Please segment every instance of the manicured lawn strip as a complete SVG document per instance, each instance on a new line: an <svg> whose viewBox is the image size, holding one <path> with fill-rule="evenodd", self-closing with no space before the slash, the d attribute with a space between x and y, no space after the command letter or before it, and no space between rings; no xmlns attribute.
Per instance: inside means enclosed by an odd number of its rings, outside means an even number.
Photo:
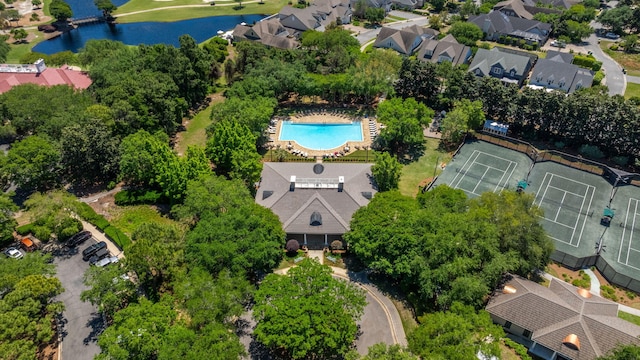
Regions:
<svg viewBox="0 0 640 360"><path fill-rule="evenodd" d="M19 44L10 44L10 50L7 56L6 62L11 64L15 64L20 63L20 59L25 55L30 52L32 48L40 42L45 40L44 39L43 33L36 30L27 30L31 35L31 33L35 34L35 38L27 43Z"/></svg>
<svg viewBox="0 0 640 360"><path fill-rule="evenodd" d="M136 206L128 206L119 208L110 223L129 236L141 225L144 224L154 223L172 225L178 225L175 221L162 216L156 209L148 205L140 205Z"/></svg>
<svg viewBox="0 0 640 360"><path fill-rule="evenodd" d="M439 149L439 140L430 138L425 141L426 149L424 155L416 161L404 166L402 172L399 184L399 190L403 195L415 197L418 191L418 187L425 179L433 177L435 168L436 175L442 172L440 164L444 162L447 163L451 158L450 154L444 151Z"/></svg>
<svg viewBox="0 0 640 360"><path fill-rule="evenodd" d="M386 16L385 20L400 21L407 20L406 18L398 17L400 16L387 15L387 18Z"/></svg>
<svg viewBox="0 0 640 360"><path fill-rule="evenodd" d="M635 96L636 97L640 97L640 84L633 83L629 82L627 82L627 87L624 95L625 99L628 99Z"/></svg>
<svg viewBox="0 0 640 360"><path fill-rule="evenodd" d="M621 311L618 311L618 317L624 320L640 326L640 316Z"/></svg>
<svg viewBox="0 0 640 360"><path fill-rule="evenodd" d="M614 51L609 49L609 46L614 42L606 41L601 41L600 46L604 52L617 62L624 68L627 70L627 75L636 76L640 76L640 54L630 54L620 51Z"/></svg>
<svg viewBox="0 0 640 360"><path fill-rule="evenodd" d="M210 6L200 1L194 0L180 0L169 2L139 1L133 0L117 10L115 14L119 23L143 22L147 21L168 22L213 16L232 15L263 14L273 14L278 12L283 6L287 4L287 0L282 0L266 1L263 5L257 2L251 3L243 3L243 8L238 10L234 9L238 4L234 2L216 2L216 6ZM117 15L136 11L160 8L180 5L204 5L206 6L179 8L174 8L147 12L125 16L119 16ZM190 3L184 4L189 1Z"/></svg>

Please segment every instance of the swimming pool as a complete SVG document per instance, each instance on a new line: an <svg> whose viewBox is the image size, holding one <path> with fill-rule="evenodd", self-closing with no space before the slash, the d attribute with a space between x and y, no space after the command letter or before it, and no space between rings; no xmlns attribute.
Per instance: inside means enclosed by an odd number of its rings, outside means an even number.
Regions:
<svg viewBox="0 0 640 360"><path fill-rule="evenodd" d="M355 121L349 124L329 124L307 123L294 123L290 121L283 121L280 131L279 140L284 141L295 141L301 146L313 150L325 150L338 148L350 141L363 141L363 135L361 122Z"/></svg>

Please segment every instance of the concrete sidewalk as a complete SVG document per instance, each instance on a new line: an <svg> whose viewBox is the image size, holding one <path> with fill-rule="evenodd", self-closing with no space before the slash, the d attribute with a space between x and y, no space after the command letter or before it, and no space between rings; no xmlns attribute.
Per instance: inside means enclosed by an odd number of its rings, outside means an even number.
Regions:
<svg viewBox="0 0 640 360"><path fill-rule="evenodd" d="M117 256L120 259L124 258L124 252L117 247L105 234L93 225L83 220L81 220L84 229L91 232L94 239L98 241L104 241L107 245L108 250L113 256Z"/></svg>

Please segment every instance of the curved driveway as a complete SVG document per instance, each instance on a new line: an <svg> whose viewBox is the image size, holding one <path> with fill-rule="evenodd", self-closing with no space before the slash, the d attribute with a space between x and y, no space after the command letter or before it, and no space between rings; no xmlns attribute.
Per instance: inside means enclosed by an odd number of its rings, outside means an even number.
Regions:
<svg viewBox="0 0 640 360"><path fill-rule="evenodd" d="M605 84L609 89L609 95L624 95L626 88L626 78L622 71L622 67L610 57L602 51L598 42L598 38L594 33L588 38L587 43L584 47L587 51L591 51L595 58L603 63L602 67L605 73ZM591 25L594 29L602 28L602 25L596 22L592 22Z"/></svg>

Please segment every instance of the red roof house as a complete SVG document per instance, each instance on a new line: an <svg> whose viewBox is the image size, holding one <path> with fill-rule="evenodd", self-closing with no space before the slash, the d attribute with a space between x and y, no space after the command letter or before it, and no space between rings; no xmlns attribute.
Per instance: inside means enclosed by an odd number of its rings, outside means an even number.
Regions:
<svg viewBox="0 0 640 360"><path fill-rule="evenodd" d="M19 65L0 64L0 94L8 91L14 86L30 83L43 86L64 85L68 85L78 89L86 89L92 84L91 80L87 74L81 71L75 70L66 65L59 68L47 68L41 58L33 64Z"/></svg>

